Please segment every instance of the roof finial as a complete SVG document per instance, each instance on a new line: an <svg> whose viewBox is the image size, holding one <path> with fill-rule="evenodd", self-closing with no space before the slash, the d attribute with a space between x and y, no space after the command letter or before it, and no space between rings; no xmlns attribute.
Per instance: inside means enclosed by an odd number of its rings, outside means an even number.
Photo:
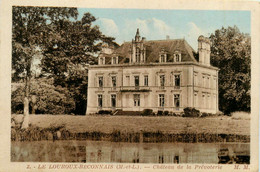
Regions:
<svg viewBox="0 0 260 172"><path fill-rule="evenodd" d="M139 33L139 28L137 28L136 36L140 36Z"/></svg>
<svg viewBox="0 0 260 172"><path fill-rule="evenodd" d="M135 37L135 41L140 41L140 39L139 28L137 28L136 36Z"/></svg>

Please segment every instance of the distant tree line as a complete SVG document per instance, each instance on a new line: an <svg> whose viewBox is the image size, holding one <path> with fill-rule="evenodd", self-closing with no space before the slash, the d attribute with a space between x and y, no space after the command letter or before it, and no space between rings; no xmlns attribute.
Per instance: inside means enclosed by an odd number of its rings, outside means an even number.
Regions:
<svg viewBox="0 0 260 172"><path fill-rule="evenodd" d="M101 48L102 43L107 43L114 46L119 46L114 42L114 38L106 36L100 31L98 26L92 25L96 18L89 13L85 13L81 19L78 19L78 8L35 7L23 7L13 6L12 35L12 83L21 83L12 93L12 113L24 113L28 117L29 111L36 110L33 112L47 114L71 113L78 114L85 114L87 103L88 74L87 67L88 64L97 64L97 55ZM211 61L212 65L220 68L219 75L219 103L220 109L226 113L239 110L244 111L250 111L250 80L251 44L249 35L241 33L238 28L235 26L217 30L210 37L212 42L211 53ZM40 62L39 69L40 73L36 74L33 65L37 57ZM36 98L36 102L32 103L33 94Z"/></svg>

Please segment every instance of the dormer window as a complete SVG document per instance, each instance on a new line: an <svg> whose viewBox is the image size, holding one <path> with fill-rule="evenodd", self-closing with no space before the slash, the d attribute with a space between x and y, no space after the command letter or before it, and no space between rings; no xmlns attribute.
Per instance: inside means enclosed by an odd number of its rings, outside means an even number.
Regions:
<svg viewBox="0 0 260 172"><path fill-rule="evenodd" d="M174 57L174 62L181 62L181 53L179 52L175 52Z"/></svg>
<svg viewBox="0 0 260 172"><path fill-rule="evenodd" d="M167 61L167 54L165 50L163 48L160 52L159 58L159 62L162 63L168 62Z"/></svg>
<svg viewBox="0 0 260 172"><path fill-rule="evenodd" d="M105 64L105 57L99 57L99 65L101 65Z"/></svg>
<svg viewBox="0 0 260 172"><path fill-rule="evenodd" d="M118 57L112 57L111 62L111 64L118 64Z"/></svg>

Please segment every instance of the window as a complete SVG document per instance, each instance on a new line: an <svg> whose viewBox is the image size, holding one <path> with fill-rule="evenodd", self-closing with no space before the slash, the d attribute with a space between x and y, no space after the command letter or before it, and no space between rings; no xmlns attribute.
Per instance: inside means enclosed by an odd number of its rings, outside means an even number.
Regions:
<svg viewBox="0 0 260 172"><path fill-rule="evenodd" d="M116 95L112 94L114 95L111 95L111 105L112 107L116 107Z"/></svg>
<svg viewBox="0 0 260 172"><path fill-rule="evenodd" d="M205 101L206 103L205 98L205 94L203 94L202 97L202 108L205 108Z"/></svg>
<svg viewBox="0 0 260 172"><path fill-rule="evenodd" d="M98 79L99 83L99 87L103 87L103 77L99 77Z"/></svg>
<svg viewBox="0 0 260 172"><path fill-rule="evenodd" d="M179 54L176 54L176 62L179 62L180 61L180 57Z"/></svg>
<svg viewBox="0 0 260 172"><path fill-rule="evenodd" d="M161 59L161 63L162 63L166 62L165 55L166 54L162 54L160 57Z"/></svg>
<svg viewBox="0 0 260 172"><path fill-rule="evenodd" d="M196 91L194 94L194 107L198 107L198 93Z"/></svg>
<svg viewBox="0 0 260 172"><path fill-rule="evenodd" d="M139 86L139 76L134 76L135 84L135 86Z"/></svg>
<svg viewBox="0 0 260 172"><path fill-rule="evenodd" d="M134 94L134 106L140 106L140 94Z"/></svg>
<svg viewBox="0 0 260 172"><path fill-rule="evenodd" d="M98 107L102 107L103 104L102 95L98 95Z"/></svg>
<svg viewBox="0 0 260 172"><path fill-rule="evenodd" d="M126 76L126 86L130 86L130 76Z"/></svg>
<svg viewBox="0 0 260 172"><path fill-rule="evenodd" d="M140 62L140 49L138 48L136 48L136 62Z"/></svg>
<svg viewBox="0 0 260 172"><path fill-rule="evenodd" d="M198 83L197 78L197 74L195 72L194 77L194 86L198 86L197 81Z"/></svg>
<svg viewBox="0 0 260 172"><path fill-rule="evenodd" d="M176 53L175 51L174 58L174 62L181 62L181 53L177 51Z"/></svg>
<svg viewBox="0 0 260 172"><path fill-rule="evenodd" d="M100 64L104 64L104 60L101 56L100 60Z"/></svg>
<svg viewBox="0 0 260 172"><path fill-rule="evenodd" d="M144 78L144 86L148 86L148 75L145 75Z"/></svg>
<svg viewBox="0 0 260 172"><path fill-rule="evenodd" d="M164 100L165 102L164 98L164 94L159 94L159 105L160 107L164 107Z"/></svg>
<svg viewBox="0 0 260 172"><path fill-rule="evenodd" d="M179 106L180 108L180 94L174 94L174 106L178 108Z"/></svg>
<svg viewBox="0 0 260 172"><path fill-rule="evenodd" d="M112 76L111 79L112 77L112 86L115 87L116 87L116 76Z"/></svg>
<svg viewBox="0 0 260 172"><path fill-rule="evenodd" d="M216 89L216 77L214 77L213 80L213 88Z"/></svg>
<svg viewBox="0 0 260 172"><path fill-rule="evenodd" d="M160 75L160 86L163 86L161 87L165 86L165 75Z"/></svg>
<svg viewBox="0 0 260 172"><path fill-rule="evenodd" d="M207 87L210 88L210 79L208 75L207 80Z"/></svg>
<svg viewBox="0 0 260 172"><path fill-rule="evenodd" d="M112 57L112 64L117 64L117 58L116 57Z"/></svg>
<svg viewBox="0 0 260 172"><path fill-rule="evenodd" d="M202 86L205 87L206 87L206 77L204 76L202 76Z"/></svg>
<svg viewBox="0 0 260 172"><path fill-rule="evenodd" d="M179 87L180 85L180 75L178 74L173 76L175 76L175 86Z"/></svg>

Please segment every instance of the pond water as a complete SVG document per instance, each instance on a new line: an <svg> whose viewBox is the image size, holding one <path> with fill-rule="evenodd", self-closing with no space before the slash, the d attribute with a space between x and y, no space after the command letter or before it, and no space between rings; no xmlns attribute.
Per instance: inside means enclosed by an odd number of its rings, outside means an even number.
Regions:
<svg viewBox="0 0 260 172"><path fill-rule="evenodd" d="M215 164L222 163L250 163L250 143L132 143L118 142L96 141L77 141L70 140L68 141L45 141L23 142L11 142L11 160L14 162L97 162L97 163L101 162L130 163L211 163Z"/></svg>

